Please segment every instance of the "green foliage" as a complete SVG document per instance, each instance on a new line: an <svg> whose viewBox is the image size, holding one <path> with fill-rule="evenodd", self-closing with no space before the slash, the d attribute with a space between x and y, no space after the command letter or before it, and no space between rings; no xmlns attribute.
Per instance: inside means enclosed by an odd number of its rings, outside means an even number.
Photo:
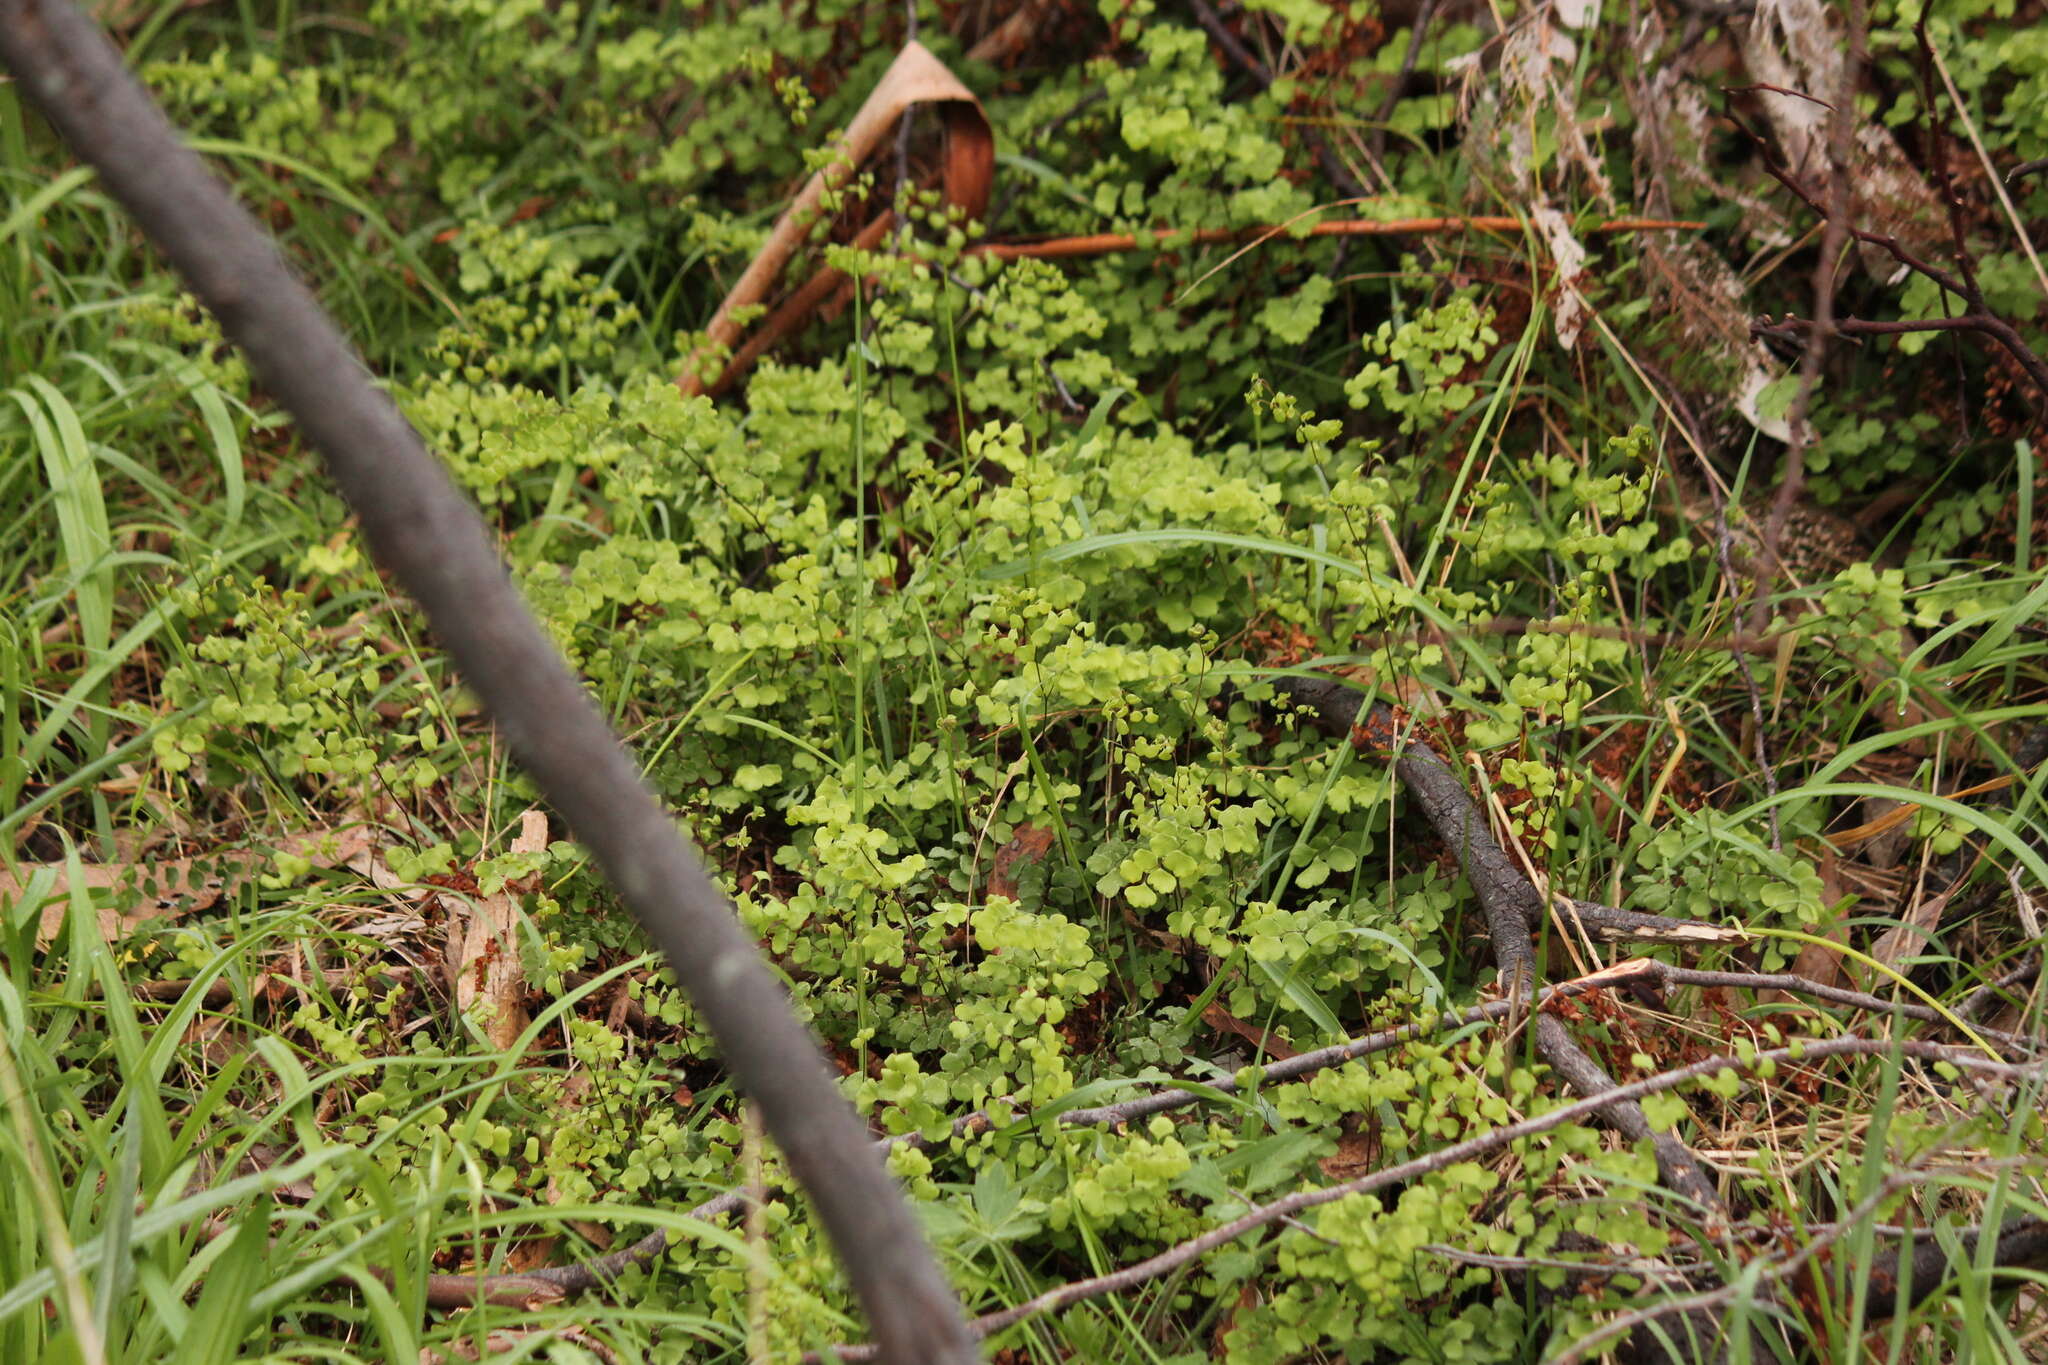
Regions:
<svg viewBox="0 0 2048 1365"><path fill-rule="evenodd" d="M1637 239L1604 238L1580 281L1609 331L1556 351L1553 264L1484 234L1338 242L1301 233L1334 198L1303 138L1359 147L1407 40L1322 0L1249 5L1292 67L1265 90L1231 76L1202 30L1146 0L1076 19L1079 45L1017 74L973 69L929 5L920 30L983 93L998 136L1003 233L1170 233L1138 251L1056 263L970 253L981 228L914 201L907 248L811 251L859 282L851 307L783 341L730 396L684 399L673 382L723 291L898 45L900 10L833 0L713 9L374 0L335 17L166 11L138 31L138 66L328 294L400 406L500 533L511 573L714 869L878 1132L922 1139L890 1155L970 1300L987 1310L1196 1235L1264 1200L1413 1157L1560 1102L1521 1041L1486 1032L1262 1085L1249 1039L1303 1048L1469 1001L1493 976L1471 891L1377 754L1314 734L1275 697L1269 669L1335 667L1401 707L1558 891L1676 914L1817 933L1841 919L1821 873L1827 801L1786 798L1771 832L1715 556L1671 510L1669 392L1717 392L1723 361L1694 353ZM257 843L267 868L162 935L98 947L86 891L54 947L10 906L0 1010L57 1183L0 1167L23 1208L46 1186L70 1197L5 1249L0 1285L44 1285L0 1311L0 1359L54 1358L74 1324L47 1316L60 1240L115 1247L119 1209L177 1208L95 1284L127 1361L204 1349L416 1360L485 1334L507 1309L428 1315L432 1269L510 1267L543 1234L559 1260L734 1187L747 1137L704 1028L571 843L514 853L505 837L534 802L404 602L391 597L245 368L81 179L24 211L57 162L0 88L5 213L0 305L50 314L47 339L5 338L22 378L0 411L14 575L0 679L0 773L17 850ZM1067 1313L1059 1337L1090 1360L1529 1359L1657 1291L1609 1268L1561 1293L1585 1244L1659 1257L1691 1216L1662 1206L1649 1154L1567 1126L1484 1167L1459 1163L1219 1251L1130 1310ZM1781 792L1897 721L1857 680L1914 654L1964 716L2039 681L2013 490L2011 413L1995 406L1964 442L1922 370L1990 372L1901 342L1835 350L1806 466L1823 501L1857 503L1903 479L1928 485L1893 552L1812 580L1771 664L1792 700L1771 736ZM558 1310L646 1360L793 1356L860 1331L829 1250L771 1151L760 1244L692 1225L614 1303ZM1461 146L1457 84L1500 36L1437 26L1385 131L1390 193L1346 216L1501 212L1489 162ZM1995 152L2025 147L2041 106L2038 41L1992 4L1933 26ZM490 1052L449 991L468 904L508 897L534 1026L517 1061ZM236 1186L236 1229L193 1255L198 1152L291 1151L312 1196L286 1210ZM1244 1094L1118 1130L1025 1121L1034 1108L1237 1074ZM1637 190L1615 32L1587 29L1581 98L1617 135L1590 151L1623 193ZM146 1043L122 974L227 981L219 1034L195 995ZM1785 245L1682 176L1659 188L1733 254ZM2004 245L1978 259L1986 294L2032 337L2032 266ZM1580 186L1555 109L1528 108L1531 155L1562 204ZM1745 1103L1733 1079L1644 1106L1681 1132ZM1856 306L1885 317L1953 309L1931 284L1860 286ZM1965 852L1984 826L1934 810L1907 827L1931 859ZM369 859L334 868L289 836L345 826L375 831ZM1879 1150L1919 1160L1956 1134L1935 1120L1899 1122ZM1653 1044L1604 1015L1579 1024L1611 1061ZM1872 40L1893 85L1912 55L1898 14ZM282 1292L241 1311L263 1231ZM1242 252L1190 232L1285 226ZM1519 1282L1457 1253L1532 1258ZM1999 619L2003 652L1955 663ZM146 910L131 877L103 908ZM1809 1189L1780 1227L1828 1205Z"/></svg>
<svg viewBox="0 0 2048 1365"><path fill-rule="evenodd" d="M1398 326L1386 321L1362 340L1366 354L1380 358L1366 364L1346 382L1345 392L1354 408L1377 406L1399 418L1403 434L1471 408L1478 395L1478 386L1461 377L1471 363L1483 359L1501 339L1491 326L1491 312L1478 308L1469 297L1456 298L1440 308L1424 308L1413 321Z"/></svg>
<svg viewBox="0 0 2048 1365"><path fill-rule="evenodd" d="M302 779L343 796L365 796L375 787L403 796L440 780L434 763L408 753L438 746L432 693L415 688L418 704L401 712L416 728L381 728L372 710L389 694L379 668L384 660L374 645L315 630L302 592L274 594L223 579L209 591L187 588L173 595L172 610L201 635L191 659L163 670L163 699L186 717L158 731L152 742L156 759L167 774L184 775L198 767L207 787L225 788L244 778ZM361 564L350 546L326 560L310 554L307 563L343 571Z"/></svg>

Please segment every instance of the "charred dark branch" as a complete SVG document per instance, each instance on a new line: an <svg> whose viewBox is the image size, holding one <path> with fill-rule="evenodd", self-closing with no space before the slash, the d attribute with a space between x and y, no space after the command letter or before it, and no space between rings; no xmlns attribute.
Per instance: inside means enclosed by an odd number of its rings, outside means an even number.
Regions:
<svg viewBox="0 0 2048 1365"><path fill-rule="evenodd" d="M1452 849L1472 886L1488 922L1502 990L1512 999L1526 999L1534 987L1535 966L1529 938L1545 912L1543 897L1494 840L1463 783L1428 743L1403 731L1387 708L1377 704L1360 713L1367 698L1356 689L1333 679L1276 678L1275 688L1302 706L1317 728L1393 754L1397 774L1443 841ZM1726 1216L1720 1198L1697 1159L1673 1135L1653 1131L1638 1105L1628 1101L1610 1106L1605 1116L1625 1137L1653 1142L1665 1183L1711 1218ZM1591 1097L1613 1089L1615 1083L1570 1036L1562 1021L1546 1013L1533 1019L1538 1051L1577 1093Z"/></svg>

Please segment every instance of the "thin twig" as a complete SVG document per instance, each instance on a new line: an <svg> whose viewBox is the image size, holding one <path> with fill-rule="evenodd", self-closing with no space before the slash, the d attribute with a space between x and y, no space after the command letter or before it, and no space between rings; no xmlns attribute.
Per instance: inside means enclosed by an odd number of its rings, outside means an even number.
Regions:
<svg viewBox="0 0 2048 1365"><path fill-rule="evenodd" d="M1806 996L1865 1011L1905 1017L1935 1025L1948 1026L1953 1022L1942 1012L1922 1004L1895 1000L1821 983L1795 974L1762 974L1743 972L1708 971L1661 965L1654 975L1661 985L1709 988L1730 988L1779 991ZM1995 1041L2020 1052L2037 1052L2048 1046L2048 1040L1997 1029L1978 1027L1973 1031L1985 1040ZM1957 1009L1956 1016L1968 1019Z"/></svg>
<svg viewBox="0 0 2048 1365"><path fill-rule="evenodd" d="M1617 1261L1572 1260L1559 1257L1505 1255L1475 1252L1439 1243L1424 1245L1421 1250L1455 1262L1511 1272L1524 1272L1546 1269L1562 1270L1575 1277L1584 1278L1591 1276L1609 1277L1620 1274L1643 1273L1639 1258L1630 1257ZM1685 1273L1697 1273L1711 1268L1704 1261L1658 1267Z"/></svg>
<svg viewBox="0 0 2048 1365"><path fill-rule="evenodd" d="M1694 919L1637 912L1572 898L1558 897L1555 903L1558 917L1594 941L1610 943L1658 943L1689 946L1721 945L1733 947L1749 943L1752 937L1746 930Z"/></svg>
<svg viewBox="0 0 2048 1365"><path fill-rule="evenodd" d="M1723 87L1724 93L1735 94L1764 92L1782 95L1806 101L1832 112L1836 106L1807 92L1777 84L1767 83L1755 83L1748 85Z"/></svg>
<svg viewBox="0 0 2048 1365"><path fill-rule="evenodd" d="M1989 1061L1965 1050L1926 1043L1864 1039L1851 1037L1760 1050L1748 1060L1720 1054L1567 1103L1540 1116L1522 1120L1355 1179L1286 1196L1147 1259L1110 1273L1061 1285L1013 1307L975 1319L970 1328L983 1338L1027 1319L1077 1303L1130 1289L1190 1264L1208 1252L1273 1223L1338 1200L1378 1190L1500 1151L1511 1144L1713 1075L1837 1057L1901 1055L2007 1077L2045 1074L2042 1068ZM873 1346L842 1346L804 1357L807 1363L830 1358L848 1362L876 1359Z"/></svg>
<svg viewBox="0 0 2048 1365"><path fill-rule="evenodd" d="M1893 235L1878 233L1850 224L1847 230L1857 241L1880 248L1902 265L1965 301L1967 310L1961 317L1928 321L1983 334L2003 348L2025 372L2048 402L2048 363L2033 351L2014 328L1989 310L1982 295L1972 282L1939 268L1903 245ZM1733 113L1724 116L1758 148L1765 169L1817 216L1826 219L1827 212L1793 171L1779 162L1766 141Z"/></svg>
<svg viewBox="0 0 2048 1365"><path fill-rule="evenodd" d="M2015 987L2029 985L2039 977L2042 965L2042 954L2037 949L2019 966L1976 989L1955 1008L1957 1016L1972 1023L1995 1004L2009 1002L2007 993Z"/></svg>
<svg viewBox="0 0 2048 1365"><path fill-rule="evenodd" d="M1940 1023L1942 1016L1927 1007L1828 986L1797 975L1699 971L1640 958L1618 963L1587 976L1544 987L1527 1002L1501 998L1446 1015L1428 1015L1255 1069L1259 1086L1285 1082L1391 1050L1407 1042L1479 1024L1520 1017L1529 1009L1544 1013L1560 1002L1608 989L1626 989L1662 1008L1661 991L1676 987L1774 990L1809 996L1860 1009ZM647 1265L672 1243L666 1230L657 1230L628 1246L582 1263L496 1276L438 1275L430 1277L427 1299L435 1307L459 1307L478 1301L516 1301L543 1286L552 1297L604 1286L629 1268ZM1013 1117L1012 1126L1051 1122L1062 1127L1123 1127L1158 1114L1206 1103L1213 1095L1234 1096L1241 1088L1235 1075L1205 1078L1199 1091L1166 1083L1124 1102L1062 1111L1057 1104ZM705 1221L742 1209L745 1191L733 1189L690 1209L685 1217ZM977 1110L954 1119L950 1130L957 1137L996 1127L987 1112ZM1980 1035L2023 1051L2039 1051L2044 1040L1981 1028ZM882 1139L875 1145L884 1152L906 1145L925 1150L935 1145L916 1132ZM2011 985L2023 974L2012 973L2000 983Z"/></svg>
<svg viewBox="0 0 2048 1365"><path fill-rule="evenodd" d="M1903 1280L1910 1308L1931 1295L1951 1262L1938 1244L1898 1248L1882 1263L1871 1267L1872 1306L1876 1316L1890 1316ZM1793 1253L1766 1266L1756 1279L1776 1284L1796 1274L1903 1189L1934 1178L1934 1173L1916 1169L1890 1173L1872 1194L1857 1204L1846 1218L1822 1228ZM1578 1339L1555 1359L1555 1365L1571 1365L1601 1344L1670 1315L1723 1308L1745 1289L1743 1284L1730 1283L1710 1291L1666 1300L1618 1316ZM2041 1239L2041 1220L2027 1219L2000 1234L2000 1254L1993 1264L2004 1267L2027 1266L2048 1253L2048 1240ZM1972 1255L1977 1237L1966 1234L1964 1256ZM1921 1255L1932 1249L1932 1258Z"/></svg>
<svg viewBox="0 0 2048 1365"><path fill-rule="evenodd" d="M1758 631L1766 624L1770 592L1774 589L1781 570L1780 544L1783 531L1803 491L1806 453L1816 440L1810 416L1833 330L1839 268L1848 233L1855 86L1866 59L1867 17L1865 0L1850 0L1848 51L1843 55L1839 89L1830 108L1828 210L1813 278L1815 329L1802 361L1800 377L1788 417L1788 441L1778 486L1765 522L1749 613L1750 630Z"/></svg>
<svg viewBox="0 0 2048 1365"><path fill-rule="evenodd" d="M1528 997L1536 980L1530 936L1544 910L1544 898L1498 846L1459 778L1427 742L1404 732L1385 705L1367 705L1365 693L1334 679L1275 678L1275 688L1305 707L1314 724L1326 733L1351 734L1354 743L1392 754L1396 773L1462 867L1487 918L1502 989L1511 999ZM1653 1130L1637 1104L1616 1103L1607 1113L1608 1120L1629 1139L1652 1141L1665 1184L1713 1218L1726 1217L1713 1183L1694 1155L1675 1136ZM1561 1020L1547 1013L1535 1017L1534 1028L1539 1054L1581 1095L1594 1096L1609 1092L1615 1083L1575 1042Z"/></svg>
<svg viewBox="0 0 2048 1365"><path fill-rule="evenodd" d="M1404 95L1418 65L1427 30L1434 17L1438 0L1421 0L1413 19L1408 42L1401 62L1383 95L1372 121L1374 125L1369 142L1370 154L1376 162L1383 159L1392 115Z"/></svg>
<svg viewBox="0 0 2048 1365"><path fill-rule="evenodd" d="M1223 50L1226 56L1265 91L1273 84L1274 76L1256 56L1250 52L1204 0L1188 0L1197 23ZM1319 166L1330 183L1346 198L1364 198L1368 191L1349 170L1317 129L1308 126L1304 132Z"/></svg>

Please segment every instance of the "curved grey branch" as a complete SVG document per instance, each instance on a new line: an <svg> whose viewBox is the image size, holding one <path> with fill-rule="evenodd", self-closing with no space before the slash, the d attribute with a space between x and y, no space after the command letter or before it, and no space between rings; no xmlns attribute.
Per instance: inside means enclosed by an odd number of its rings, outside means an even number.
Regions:
<svg viewBox="0 0 2048 1365"><path fill-rule="evenodd" d="M1529 935L1545 916L1543 897L1492 838L1484 819L1458 777L1424 739L1402 734L1384 705L1365 707L1366 695L1336 679L1275 678L1275 689L1302 706L1316 727L1336 736L1349 734L1355 720L1389 742L1397 773L1442 840L1455 852L1487 919L1502 988L1511 999L1528 999L1536 973ZM1672 1134L1653 1130L1638 1105L1618 1101L1604 1115L1630 1141L1651 1140L1666 1185L1712 1215L1726 1216L1718 1193L1695 1156ZM1533 1021L1539 1052L1578 1094L1593 1097L1614 1089L1614 1082L1573 1040L1562 1022L1551 1014L1537 1014Z"/></svg>
<svg viewBox="0 0 2048 1365"><path fill-rule="evenodd" d="M594 857L672 965L742 1087L754 1099L842 1257L884 1359L906 1365L963 1365L978 1358L955 1297L861 1124L723 896L520 598L477 512L452 483L261 229L179 137L97 26L64 0L0 0L0 55L26 94L119 199L246 355L265 388L291 413L354 509L375 556L422 605L436 634L491 714L522 764Z"/></svg>

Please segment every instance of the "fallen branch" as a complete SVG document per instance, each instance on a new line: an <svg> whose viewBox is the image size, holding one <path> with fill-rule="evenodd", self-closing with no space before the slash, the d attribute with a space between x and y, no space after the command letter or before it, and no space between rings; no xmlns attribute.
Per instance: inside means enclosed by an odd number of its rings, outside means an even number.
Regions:
<svg viewBox="0 0 2048 1365"><path fill-rule="evenodd" d="M1626 989L1662 1008L1662 992L1675 986L1774 990L1810 996L1855 1008L1934 1023L1947 1022L1927 1006L1884 999L1819 983L1797 975L1698 971L1645 959L1631 959L1582 977L1541 988L1528 1002L1502 998L1452 1014L1431 1015L1259 1067L1256 1072L1260 1086L1284 1082L1393 1049L1409 1041L1469 1026L1519 1017L1527 1007L1543 1012L1557 1002L1611 989ZM428 1302L441 1308L517 1297L543 1286L553 1296L601 1287L628 1269L648 1264L672 1243L666 1230L658 1230L623 1248L575 1265L492 1276L446 1274L429 1277ZM1204 1079L1201 1092L1166 1083L1131 1099L1101 1106L1060 1110L1057 1105L1015 1117L1013 1124L1052 1122L1062 1127L1122 1127L1152 1116L1209 1102L1213 1095L1236 1095L1241 1088L1235 1075ZM734 1189L689 1210L687 1217L707 1220L742 1208L745 1192ZM979 1109L953 1120L955 1136L994 1128L994 1120ZM1989 1029L1978 1029L1980 1035L2026 1051L2040 1051L2045 1041ZM899 1146L931 1147L921 1133L884 1138L875 1144L883 1153Z"/></svg>
<svg viewBox="0 0 2048 1365"><path fill-rule="evenodd" d="M1937 1009L1921 1004L1890 999L1826 984L1798 975L1706 971L1661 965L1654 975L1661 985L1779 991L1807 996L1865 1011L1909 1018L1932 1024L1951 1026L1954 1021ZM2018 1052L2038 1052L2048 1047L2048 1040L1979 1025L1972 1030L1983 1039L2000 1043ZM1959 1008L1954 1017L1969 1020Z"/></svg>
<svg viewBox="0 0 2048 1365"><path fill-rule="evenodd" d="M287 972L262 971L248 978L245 986L252 1003L278 1003L303 997L310 984L307 978ZM409 964L328 969L314 974L330 992L380 976L407 983L415 972ZM138 1005L165 1006L181 1003L197 983L187 978L132 983L127 989ZM219 1010L237 1002L244 987L240 982L217 976L201 985L200 1007Z"/></svg>
<svg viewBox="0 0 2048 1365"><path fill-rule="evenodd" d="M1534 986L1535 966L1529 939L1544 910L1544 898L1495 842L1459 778L1427 743L1403 732L1385 705L1366 706L1366 694L1334 679L1275 678L1275 688L1301 706L1317 728L1393 755L1396 773L1463 868L1488 921L1502 989L1511 998L1528 996ZM1727 1216L1714 1185L1694 1155L1674 1135L1654 1132L1637 1104L1617 1102L1605 1115L1615 1128L1632 1140L1651 1140L1665 1184L1714 1219ZM1561 1020L1547 1013L1534 1017L1537 1051L1579 1095L1593 1097L1611 1092L1615 1083L1573 1039Z"/></svg>
<svg viewBox="0 0 2048 1365"><path fill-rule="evenodd" d="M477 1301L517 1301L541 1288L552 1298L603 1286L627 1270L649 1264L672 1243L667 1231L659 1228L638 1241L603 1256L568 1266L489 1276L441 1274L428 1277L427 1300L435 1306L457 1307ZM1522 1002L1499 1000L1471 1008L1457 1015L1431 1017L1274 1063L1261 1069L1263 1081L1284 1081L1395 1047L1412 1039L1473 1023L1493 1021L1519 1012ZM1019 1123L1054 1122L1064 1127L1117 1126L1154 1114L1204 1102L1208 1095L1164 1086L1145 1095L1115 1105L1027 1114L1014 1121ZM1636 981L1654 981L1662 965L1638 960L1544 989L1537 997L1537 1005ZM686 1216L704 1221L742 1208L745 1192L733 1189L691 1209ZM982 1110L955 1119L951 1128L956 1135L993 1128L995 1122ZM880 1139L875 1146L883 1154L899 1146L930 1146L919 1133ZM1204 1082L1207 1093L1235 1094L1239 1087L1234 1077L1220 1077Z"/></svg>
<svg viewBox="0 0 2048 1365"><path fill-rule="evenodd" d="M1307 708L1317 728L1334 735L1347 735L1355 746L1392 754L1396 774L1421 807L1441 840L1454 852L1486 915L1502 990L1513 1000L1533 990L1537 969L1530 944L1531 933L1542 921L1544 898L1495 841L1460 779L1428 743L1405 732L1385 705L1366 706L1366 694L1337 682L1288 677L1275 679L1276 689ZM1711 1228L1726 1225L1730 1217L1716 1187L1699 1160L1674 1133L1656 1131L1633 1099L1601 1106L1605 1120L1631 1141L1651 1143L1663 1185L1695 1207ZM1616 1081L1577 1043L1562 1020L1547 1011L1535 1014L1532 1026L1538 1053L1577 1094L1593 1100L1616 1094ZM1716 1324L1700 1321L1690 1326L1701 1341L1715 1340ZM1723 1352L1717 1347L1702 1359L1718 1361Z"/></svg>
<svg viewBox="0 0 2048 1365"><path fill-rule="evenodd" d="M376 559L412 596L522 763L658 945L706 1022L737 1081L757 1104L816 1208L887 1360L970 1365L977 1357L956 1301L899 1189L876 1156L827 1063L721 892L514 587L481 516L450 480L262 229L179 136L93 22L63 0L0 0L0 58L16 75L16 87L90 165L243 351L261 385L293 418L355 510Z"/></svg>
<svg viewBox="0 0 2048 1365"><path fill-rule="evenodd" d="M2040 975L2042 964L2042 953L2037 949L2019 966L1976 989L1957 1006L1956 1015L1972 1023L1995 1003L2009 1002L2006 993L2015 988L2031 985Z"/></svg>
<svg viewBox="0 0 2048 1365"><path fill-rule="evenodd" d="M1592 940L1611 943L1658 943L1685 946L1740 946L1752 941L1747 930L1693 919L1636 912L1562 896L1555 902L1555 913Z"/></svg>
<svg viewBox="0 0 2048 1365"><path fill-rule="evenodd" d="M1157 1255L1111 1273L1062 1285L1013 1307L975 1319L969 1327L983 1338L1032 1317L1134 1287L1186 1266L1203 1255L1259 1229L1344 1198L1371 1192L1497 1152L1516 1142L1680 1086L1722 1072L1749 1072L1783 1063L1808 1063L1830 1057L1900 1055L2006 1077L2048 1075L2044 1068L1989 1061L1967 1050L1919 1042L1842 1038L1759 1051L1750 1060L1717 1055L1563 1105L1540 1116L1513 1123L1388 1168L1331 1186L1298 1192L1262 1206ZM873 1346L838 1346L805 1356L806 1365L826 1360L863 1361L878 1358ZM2015 1253L2036 1254L2033 1236L2016 1237Z"/></svg>
<svg viewBox="0 0 2048 1365"><path fill-rule="evenodd" d="M1402 60L1390 80L1377 109L1370 121L1373 131L1368 143L1369 154L1376 163L1384 156L1388 136L1392 129L1392 117L1409 88L1419 64L1428 30L1436 15L1438 0L1420 0L1411 19L1409 40L1404 49Z"/></svg>

